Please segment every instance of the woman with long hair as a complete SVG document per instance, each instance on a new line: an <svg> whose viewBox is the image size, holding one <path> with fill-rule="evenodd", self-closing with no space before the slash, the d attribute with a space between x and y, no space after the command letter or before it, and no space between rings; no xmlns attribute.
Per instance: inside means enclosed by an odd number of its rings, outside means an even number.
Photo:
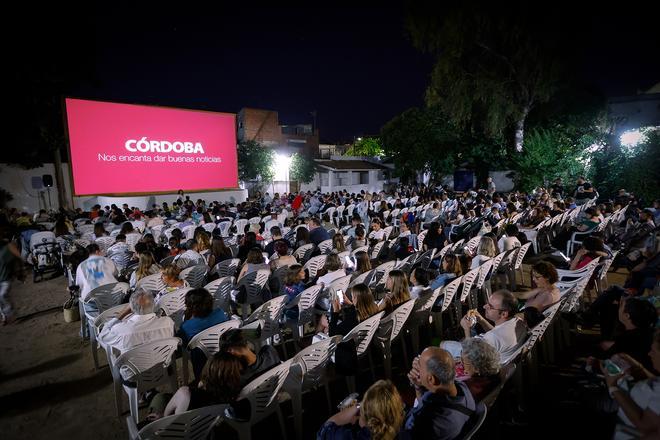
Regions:
<svg viewBox="0 0 660 440"><path fill-rule="evenodd" d="M218 234L213 236L213 239L211 244L210 253L208 264L212 268L217 264L228 259L232 259L232 254L231 249L226 246L222 237Z"/></svg>
<svg viewBox="0 0 660 440"><path fill-rule="evenodd" d="M346 250L343 234L337 233L332 238L333 247L338 253L345 252Z"/></svg>
<svg viewBox="0 0 660 440"><path fill-rule="evenodd" d="M156 262L151 252L145 252L139 254L139 261L137 269L132 273L129 284L131 288L135 288L138 281L147 276L155 274L160 271L160 266Z"/></svg>
<svg viewBox="0 0 660 440"><path fill-rule="evenodd" d="M266 269L270 270L270 266L266 264L260 247L254 247L248 251L246 260L242 267L237 280L239 280L245 276L251 273L261 269Z"/></svg>
<svg viewBox="0 0 660 440"><path fill-rule="evenodd" d="M385 311L387 315L390 313L398 306L411 298L409 290L408 278L404 272L400 270L392 270L389 274L386 283L386 288L388 292L379 304L379 311Z"/></svg>
<svg viewBox="0 0 660 440"><path fill-rule="evenodd" d="M445 286L449 281L461 276L463 272L459 257L455 254L451 253L447 253L443 258L441 266L442 272L432 281L431 286L432 290Z"/></svg>
<svg viewBox="0 0 660 440"><path fill-rule="evenodd" d="M284 280L284 284L282 288L281 294L287 296L287 303L295 299L301 292L305 290L305 286L304 282L305 276L305 272L302 265L298 264L295 264L288 267ZM291 320L297 320L299 310L297 306L286 309L285 313L286 317Z"/></svg>
<svg viewBox="0 0 660 440"><path fill-rule="evenodd" d="M356 268L352 275L352 279L362 274L372 270L370 259L368 253L364 251L360 251L355 254L356 262Z"/></svg>
<svg viewBox="0 0 660 440"><path fill-rule="evenodd" d="M478 267L486 261L491 259L497 255L495 243L490 237L482 236L479 242L477 249L476 254L472 259L470 270L474 269Z"/></svg>
<svg viewBox="0 0 660 440"><path fill-rule="evenodd" d="M350 294L344 294L344 303L340 303L339 298L335 296L333 299L329 327L329 336L345 335L360 322L374 315L379 311L371 291L365 284L357 284L350 289Z"/></svg>

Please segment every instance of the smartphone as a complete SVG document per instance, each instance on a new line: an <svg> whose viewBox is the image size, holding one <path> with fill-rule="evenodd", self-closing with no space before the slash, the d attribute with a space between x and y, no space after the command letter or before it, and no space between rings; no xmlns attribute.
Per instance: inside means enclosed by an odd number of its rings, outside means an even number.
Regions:
<svg viewBox="0 0 660 440"><path fill-rule="evenodd" d="M336 291L337 298L339 299L340 304L343 304L344 301L343 290L340 289Z"/></svg>
<svg viewBox="0 0 660 440"><path fill-rule="evenodd" d="M607 374L611 376L615 376L622 373L623 371L617 364L613 362L609 359L608 359L603 362L603 365Z"/></svg>

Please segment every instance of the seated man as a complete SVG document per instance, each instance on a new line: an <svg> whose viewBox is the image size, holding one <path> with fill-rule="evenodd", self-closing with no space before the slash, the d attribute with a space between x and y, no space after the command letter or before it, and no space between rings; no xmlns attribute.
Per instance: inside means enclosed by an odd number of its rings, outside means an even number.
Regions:
<svg viewBox="0 0 660 440"><path fill-rule="evenodd" d="M155 306L153 294L142 290L138 290L130 296L130 307L119 315L106 323L98 338L100 344L105 347L109 346L123 353L138 345L174 336L174 323L170 317L157 317L155 313Z"/></svg>
<svg viewBox="0 0 660 440"><path fill-rule="evenodd" d="M471 328L478 323L486 332L476 337L481 337L498 351L502 365L508 363L519 347L527 339L528 329L526 324L515 316L518 311L518 301L512 293L506 290L500 290L493 293L485 306L486 319L480 315L476 309L470 310L462 319L460 323L466 338L471 337ZM454 351L455 344L447 340L440 345L444 348L450 348ZM451 353L455 355L460 353ZM491 322L495 323L494 327Z"/></svg>
<svg viewBox="0 0 660 440"><path fill-rule="evenodd" d="M412 369L408 376L416 391L415 405L406 416L403 430L413 439L456 439L475 410L476 404L467 386L462 382L455 381L455 368L454 361L449 352L437 347L429 347L424 350L421 355L414 360Z"/></svg>
<svg viewBox="0 0 660 440"><path fill-rule="evenodd" d="M314 217L309 220L308 226L309 230L309 236L311 243L317 246L322 242L330 239L328 232L321 226L321 221L316 217Z"/></svg>
<svg viewBox="0 0 660 440"><path fill-rule="evenodd" d="M117 267L112 260L103 256L98 244L92 243L86 248L89 253L89 257L77 266L75 284L80 287L80 298L83 302L91 290L100 286L112 283L117 282L116 276L118 275Z"/></svg>
<svg viewBox="0 0 660 440"><path fill-rule="evenodd" d="M185 247L186 251L182 253L175 257L174 262L179 268L184 269L196 265L206 264L206 261L202 255L197 251L198 247L198 243L192 239L186 242Z"/></svg>

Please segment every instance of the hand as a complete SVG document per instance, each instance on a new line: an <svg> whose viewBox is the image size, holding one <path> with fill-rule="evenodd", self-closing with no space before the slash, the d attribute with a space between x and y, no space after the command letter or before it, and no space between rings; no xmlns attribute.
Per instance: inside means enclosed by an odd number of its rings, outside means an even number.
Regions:
<svg viewBox="0 0 660 440"><path fill-rule="evenodd" d="M599 364L600 368L604 375L604 379L608 387L613 387L617 386L617 383L619 379L623 377L626 373L624 372L618 374L613 376L608 374L607 370L604 366L602 361L600 361Z"/></svg>
<svg viewBox="0 0 660 440"><path fill-rule="evenodd" d="M335 296L333 300L332 307L334 312L339 312L341 307L339 300L336 296Z"/></svg>
<svg viewBox="0 0 660 440"><path fill-rule="evenodd" d="M408 373L408 377L411 383L416 387L421 386L420 370L419 363L419 356L418 356L414 358L410 372Z"/></svg>
<svg viewBox="0 0 660 440"><path fill-rule="evenodd" d="M333 422L339 426L350 424L355 424L359 419L359 409L357 403L342 410L333 416L327 420Z"/></svg>
<svg viewBox="0 0 660 440"><path fill-rule="evenodd" d="M472 324L469 320L468 318L468 314L467 314L465 315L464 315L460 322L461 327L466 331L469 331L471 328Z"/></svg>

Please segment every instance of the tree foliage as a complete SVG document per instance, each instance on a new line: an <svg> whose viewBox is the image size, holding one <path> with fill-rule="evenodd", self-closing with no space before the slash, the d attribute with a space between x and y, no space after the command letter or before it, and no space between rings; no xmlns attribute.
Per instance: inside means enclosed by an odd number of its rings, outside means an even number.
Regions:
<svg viewBox="0 0 660 440"><path fill-rule="evenodd" d="M263 182L268 182L272 181L274 174L273 166L275 153L270 149L253 140L242 142L238 144L238 169L239 179L243 181L260 180Z"/></svg>
<svg viewBox="0 0 660 440"><path fill-rule="evenodd" d="M300 154L294 153L292 157L290 168L290 176L292 180L296 180L300 182L308 184L314 180L316 170L315 169L315 163L311 160Z"/></svg>
<svg viewBox="0 0 660 440"><path fill-rule="evenodd" d="M521 5L513 11L508 11L498 3L491 5L464 5L448 6L440 4L434 8L422 3L413 3L407 17L407 28L414 44L419 48L431 53L437 57L426 94L427 105L438 105L456 127L493 139L501 138L508 139L519 151L522 145L525 122L531 110L541 103L547 102L556 92L560 68L556 59L544 44L530 19L535 14L525 14L525 6Z"/></svg>
<svg viewBox="0 0 660 440"><path fill-rule="evenodd" d="M347 156L383 156L383 149L379 138L370 137L366 137L354 143L352 147L348 149L344 155Z"/></svg>

